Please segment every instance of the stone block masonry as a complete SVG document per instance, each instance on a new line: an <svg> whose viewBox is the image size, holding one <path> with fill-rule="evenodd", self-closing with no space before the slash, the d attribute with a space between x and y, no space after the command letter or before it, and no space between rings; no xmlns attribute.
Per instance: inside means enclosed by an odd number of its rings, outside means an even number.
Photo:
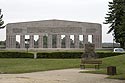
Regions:
<svg viewBox="0 0 125 83"><path fill-rule="evenodd" d="M16 48L17 50L16 36L18 35L20 36L19 49L24 49L25 47L25 43L26 35L29 35L29 48L36 49L35 46L36 43L38 45L37 48L42 49L44 49L44 44L45 42L47 46L45 47L47 48L59 48L59 49L63 47L64 48L80 48L80 43L81 41L82 42L83 48L85 44L89 42L88 39L88 35L92 35L92 41L91 43L95 44L95 48L102 48L102 29L101 24L96 23L80 22L75 21L59 20L43 20L41 21L35 21L27 22L11 23L7 24L6 29L6 48L9 49ZM38 35L38 39L36 42L34 39L34 35ZM47 38L46 43L45 41L43 37L46 36ZM80 39L80 35L84 36L81 38L83 39L82 41ZM72 34L74 38L72 41L71 36ZM65 46L62 46L62 44L63 42ZM66 37L62 38L62 36L63 35ZM55 35L54 39L53 36L53 35Z"/></svg>

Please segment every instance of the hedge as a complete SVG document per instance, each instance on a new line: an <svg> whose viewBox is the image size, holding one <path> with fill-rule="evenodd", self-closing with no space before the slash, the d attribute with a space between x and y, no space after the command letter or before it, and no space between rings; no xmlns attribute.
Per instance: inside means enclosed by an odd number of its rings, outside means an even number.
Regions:
<svg viewBox="0 0 125 83"><path fill-rule="evenodd" d="M48 58L57 59L61 59L68 58L66 59L72 58L70 59L77 58L81 58L81 55L83 55L83 52L54 52L50 53L44 52L41 53L40 51L38 54L37 52L37 58L46 58L50 59ZM0 58L34 58L34 54L33 53L19 52L0 52ZM95 54L97 54L99 58L103 58L108 57L115 56L123 54L125 54L125 53L120 53L106 52L98 52Z"/></svg>
<svg viewBox="0 0 125 83"><path fill-rule="evenodd" d="M109 57L116 56L120 55L125 54L125 53L120 53L108 52L97 52L98 58L102 58Z"/></svg>
<svg viewBox="0 0 125 83"><path fill-rule="evenodd" d="M81 58L81 55L84 53L82 52L54 52L50 53L44 52L42 53L37 53L37 58ZM108 57L120 55L125 53L120 53L106 52L98 52L95 54L97 54L99 58L103 58Z"/></svg>
<svg viewBox="0 0 125 83"><path fill-rule="evenodd" d="M80 58L83 53L81 52L55 52L49 53L43 52L45 53L37 53L37 58Z"/></svg>
<svg viewBox="0 0 125 83"><path fill-rule="evenodd" d="M21 52L0 52L0 58L33 58L34 56L35 55L31 53Z"/></svg>

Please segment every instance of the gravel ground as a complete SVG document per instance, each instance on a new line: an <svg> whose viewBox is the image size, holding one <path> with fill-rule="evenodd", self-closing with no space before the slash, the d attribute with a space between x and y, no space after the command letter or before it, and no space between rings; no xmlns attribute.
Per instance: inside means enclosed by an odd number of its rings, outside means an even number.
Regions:
<svg viewBox="0 0 125 83"><path fill-rule="evenodd" d="M108 76L106 75L97 74L81 73L78 72L82 71L86 71L88 70L74 69L66 69L62 70L54 70L50 71L38 72L29 73L19 74L0 74L0 83L125 83L125 80L119 80L109 79L105 78Z"/></svg>

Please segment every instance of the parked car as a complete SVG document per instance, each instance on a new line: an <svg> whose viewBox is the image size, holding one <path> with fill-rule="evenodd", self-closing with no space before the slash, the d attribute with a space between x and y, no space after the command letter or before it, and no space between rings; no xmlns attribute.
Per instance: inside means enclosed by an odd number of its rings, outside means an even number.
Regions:
<svg viewBox="0 0 125 83"><path fill-rule="evenodd" d="M125 52L123 48L114 48L113 52Z"/></svg>

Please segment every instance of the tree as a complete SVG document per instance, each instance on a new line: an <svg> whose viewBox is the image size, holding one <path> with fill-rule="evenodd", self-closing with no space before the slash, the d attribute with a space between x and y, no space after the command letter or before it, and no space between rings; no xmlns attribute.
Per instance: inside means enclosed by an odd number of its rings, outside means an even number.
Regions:
<svg viewBox="0 0 125 83"><path fill-rule="evenodd" d="M0 45L5 45L6 44L5 41L0 41Z"/></svg>
<svg viewBox="0 0 125 83"><path fill-rule="evenodd" d="M109 6L108 4L109 8L109 11L107 15L106 13L107 17L105 17L105 22L106 20L105 24L110 24L109 28L110 28L108 32L109 33L113 31L114 37L116 42L119 43L120 43L121 47L123 47L125 43L124 44L125 40L124 36L125 32L125 0L113 0L113 2L109 2Z"/></svg>
<svg viewBox="0 0 125 83"><path fill-rule="evenodd" d="M1 8L0 11L0 29L4 28L6 26L3 26L4 22L2 19L3 18L3 14L1 14Z"/></svg>

